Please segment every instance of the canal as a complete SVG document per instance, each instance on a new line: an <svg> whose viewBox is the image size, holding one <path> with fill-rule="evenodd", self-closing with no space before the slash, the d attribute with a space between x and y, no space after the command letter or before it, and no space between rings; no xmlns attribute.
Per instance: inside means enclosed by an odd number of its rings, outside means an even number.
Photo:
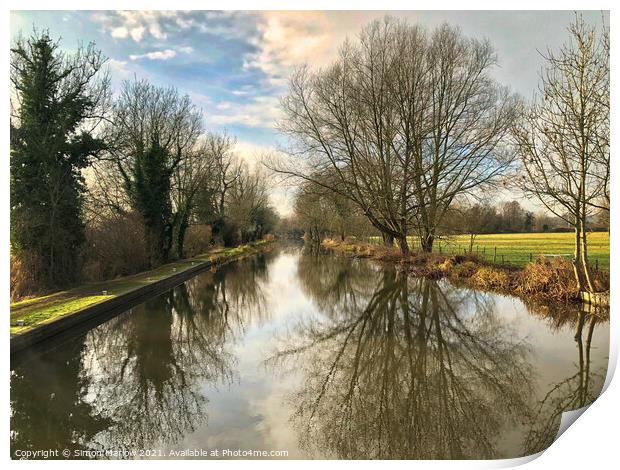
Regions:
<svg viewBox="0 0 620 470"><path fill-rule="evenodd" d="M201 456L187 451L201 449L212 457L241 456L254 452L287 458L410 459L510 458L531 454L546 448L555 438L563 412L585 406L598 397L606 375L609 345L608 315L583 313L579 308L530 306L515 298L457 287L448 282L413 278L368 260L348 258L297 245L275 245L268 251L204 273L105 322L60 341L42 351L22 354L11 365L11 450L68 449L72 455L139 457Z"/></svg>

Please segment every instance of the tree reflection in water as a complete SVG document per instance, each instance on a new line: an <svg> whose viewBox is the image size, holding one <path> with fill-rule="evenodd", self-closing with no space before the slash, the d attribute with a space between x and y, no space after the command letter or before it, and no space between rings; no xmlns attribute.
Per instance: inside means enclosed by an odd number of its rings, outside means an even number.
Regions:
<svg viewBox="0 0 620 470"><path fill-rule="evenodd" d="M458 288L448 283L413 278L368 261L330 255L314 249L299 254L296 248L283 247L276 253L255 256L201 275L41 355L13 366L11 384L11 449L112 449L167 448L227 433L235 433L241 443L272 442L270 436L297 434L302 454L346 458L488 458L515 457L543 449L554 439L562 412L584 406L595 399L601 388L606 365L595 348L607 342L597 331L605 332L606 315L563 311L531 305L523 305L495 295ZM256 351L275 348L266 374ZM296 278L283 289L282 283L289 281L297 259ZM287 380L274 380L273 373L288 375ZM230 403L240 404L231 418ZM283 252L283 263L271 263ZM524 341L533 331L536 341ZM206 426L209 412L215 421Z"/></svg>
<svg viewBox="0 0 620 470"><path fill-rule="evenodd" d="M11 445L15 449L67 448L112 449L146 449L173 444L205 422L208 410L205 389L229 384L233 378L234 357L230 349L249 324L266 320L262 288L267 279L267 260L265 255L259 255L196 277L182 285L94 328L85 335L60 346L50 354L16 367L12 379Z"/></svg>
<svg viewBox="0 0 620 470"><path fill-rule="evenodd" d="M298 431L300 445L309 453L340 458L393 458L442 459L515 457L535 453L550 445L557 432L561 413L591 403L599 393L602 381L591 387L590 346L595 322L606 320L600 316L575 315L571 310L528 305L531 314L541 317L550 330L564 329L570 324L577 329L578 373L539 395L533 350L495 305L496 296L454 287L448 283L408 277L389 269L382 271L372 264L346 257L336 258L311 250L300 260L298 276L304 290L320 309L321 315L301 321L279 339L276 351L267 363L275 369L300 370L302 384L289 400L295 411L290 421ZM584 322L589 325L583 341L582 334ZM604 365L596 375L599 380L606 369ZM504 436L514 439L507 447Z"/></svg>
<svg viewBox="0 0 620 470"><path fill-rule="evenodd" d="M543 450L550 446L555 438L561 421L562 413L582 408L596 400L601 392L607 369L607 364L591 372L591 350L593 333L597 324L609 321L609 309L602 309L589 312L580 311L576 317L575 338L577 353L576 372L562 381L551 385L549 389L537 405L532 416L529 430L524 445L524 452L529 455ZM564 318L575 319L575 316L569 316L565 315Z"/></svg>
<svg viewBox="0 0 620 470"><path fill-rule="evenodd" d="M290 398L296 410L292 421L300 433L299 443L307 450L342 458L489 458L495 456L495 438L507 419L521 417L526 413L531 374L526 359L528 347L512 337L510 329L497 320L490 297L423 279L412 279L388 269L379 276L368 276L365 263L358 267L352 261L347 272L335 270L331 283L329 307L324 317L304 321L282 338L283 343L269 363L275 367L302 368L304 377L300 391ZM321 297L330 283L324 269L316 269L313 263L322 263L319 255L299 276L308 292L315 297ZM348 287L373 283L372 292ZM357 310L349 308L352 301L364 307Z"/></svg>
<svg viewBox="0 0 620 470"><path fill-rule="evenodd" d="M26 363L11 372L11 448L23 450L52 449L86 449L94 447L88 444L96 434L104 430L111 425L112 421L96 412L86 398L86 382L81 373L81 358L85 349L83 336L66 347L55 352L53 357L46 357L37 362Z"/></svg>

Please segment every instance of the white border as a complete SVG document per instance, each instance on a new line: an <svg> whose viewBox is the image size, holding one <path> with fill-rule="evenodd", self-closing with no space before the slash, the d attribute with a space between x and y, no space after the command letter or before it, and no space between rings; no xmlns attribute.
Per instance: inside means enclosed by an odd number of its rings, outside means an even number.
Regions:
<svg viewBox="0 0 620 470"><path fill-rule="evenodd" d="M611 10L612 69L615 65L617 57L615 44L620 43L620 34L614 28L615 12L611 1L582 1L566 0L561 2L525 0L517 1L436 1L432 2L383 0L379 2L366 0L351 2L328 0L300 0L296 1L272 0L259 0L197 1L179 0L172 2L149 0L110 0L106 2L57 0L52 2L25 0L20 1L8 0L4 4L0 26L5 38L4 46L1 51L5 71L1 77L4 93L3 103L5 112L1 129L4 155L0 170L3 183L0 187L3 202L1 209L2 231L2 279L5 287L2 291L2 305L9 306L9 139L8 52L10 40L9 10L91 9L110 8L135 9L177 9L318 10L322 9L359 10L389 10L463 10L536 10L571 9ZM618 359L619 321L615 319L618 278L614 275L612 279L611 347L609 370L604 393L550 448L536 458L532 457L520 459L493 461L390 461L379 464L395 468L500 468L528 463L528 468L535 469L609 468L617 466L618 449L616 420L620 413L620 386L616 380L611 381ZM38 464L51 468L84 466L85 462L31 462L9 461L9 343L8 339L4 344L2 359L5 381L0 400L5 411L3 423L2 459L16 467L31 468ZM316 463L309 461L189 461L182 464L194 467L207 467L251 466L255 469L291 468L314 469ZM169 461L127 462L112 461L87 463L93 466L119 467L134 466L165 468L171 466ZM611 253L611 270L616 273L619 259L615 258L620 217L614 203L612 212ZM617 103L613 101L611 134L613 142L620 129L618 122ZM612 148L612 188L619 179L614 144ZM377 468L375 462L362 461L352 464L359 468ZM347 462L322 461L319 466L345 466ZM616 70L612 70L612 82L615 82ZM612 90L612 100L617 96Z"/></svg>

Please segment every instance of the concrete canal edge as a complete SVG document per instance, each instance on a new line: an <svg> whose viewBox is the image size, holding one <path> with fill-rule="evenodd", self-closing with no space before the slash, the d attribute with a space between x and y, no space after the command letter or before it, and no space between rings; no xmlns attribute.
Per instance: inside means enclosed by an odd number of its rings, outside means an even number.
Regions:
<svg viewBox="0 0 620 470"><path fill-rule="evenodd" d="M10 353L13 354L27 349L79 325L105 315L116 310L118 314L152 297L160 294L181 284L201 272L213 267L219 267L247 256L256 254L271 243L266 243L259 246L253 246L250 250L216 261L207 260L180 272L109 299L86 307L56 319L48 323L44 323L24 332L11 335L10 342Z"/></svg>

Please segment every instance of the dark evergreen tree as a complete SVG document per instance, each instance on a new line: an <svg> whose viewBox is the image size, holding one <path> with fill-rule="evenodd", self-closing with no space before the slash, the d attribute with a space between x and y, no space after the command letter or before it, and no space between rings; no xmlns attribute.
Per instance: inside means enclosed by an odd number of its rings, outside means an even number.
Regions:
<svg viewBox="0 0 620 470"><path fill-rule="evenodd" d="M11 119L11 246L13 255L20 259L36 287L40 289L62 286L75 280L78 274L79 249L84 240L84 227L81 216L82 198L84 182L81 170L88 165L89 159L104 148L104 141L93 135L109 97L109 78L102 68L106 60L91 42L86 48L80 46L74 54L61 53L58 43L52 40L47 32L35 33L28 39L20 38L15 41L11 49L12 112Z"/></svg>

